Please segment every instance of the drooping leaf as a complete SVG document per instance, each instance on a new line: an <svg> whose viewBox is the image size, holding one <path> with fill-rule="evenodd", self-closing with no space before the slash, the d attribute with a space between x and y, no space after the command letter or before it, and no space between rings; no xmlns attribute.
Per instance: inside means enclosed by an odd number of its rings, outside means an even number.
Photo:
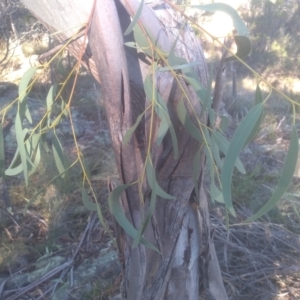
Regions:
<svg viewBox="0 0 300 300"><path fill-rule="evenodd" d="M5 170L5 175L8 176L14 176L21 173L23 171L23 167L22 163L20 164L16 167L12 168L9 168Z"/></svg>
<svg viewBox="0 0 300 300"><path fill-rule="evenodd" d="M212 138L216 143L218 146L221 152L226 156L230 143L220 132L214 130L212 133ZM235 166L238 170L240 172L243 174L246 174L246 171L243 165L243 164L239 158L237 158L235 165Z"/></svg>
<svg viewBox="0 0 300 300"><path fill-rule="evenodd" d="M201 152L201 148L199 148L196 153L193 162L193 178L195 186L195 191L197 199L199 199L199 188L198 183L200 172L200 164Z"/></svg>
<svg viewBox="0 0 300 300"><path fill-rule="evenodd" d="M157 71L161 72L166 71L170 71L170 69L174 70L174 71L178 70L182 70L186 68L189 68L194 67L200 64L198 63L200 62L192 62L190 63L178 64L171 67L170 66L164 67L159 67L158 66Z"/></svg>
<svg viewBox="0 0 300 300"><path fill-rule="evenodd" d="M46 98L47 114L47 126L50 127L51 119L51 113L52 107L56 93L57 85L52 85L49 90Z"/></svg>
<svg viewBox="0 0 300 300"><path fill-rule="evenodd" d="M19 97L19 101L22 102L27 95L27 88L29 84L29 83L36 72L38 68L38 67L34 66L36 67L32 67L24 73L20 82L18 91Z"/></svg>
<svg viewBox="0 0 300 300"><path fill-rule="evenodd" d="M52 139L52 146L53 154L55 161L56 166L62 178L65 178L65 169L66 171L65 164L65 156L64 156L61 144L55 133Z"/></svg>
<svg viewBox="0 0 300 300"><path fill-rule="evenodd" d="M58 125L61 120L63 115L61 114L59 114L53 121L51 125L52 128L53 126L53 128L57 125Z"/></svg>
<svg viewBox="0 0 300 300"><path fill-rule="evenodd" d="M146 174L148 183L152 190L155 190L157 195L161 197L161 198L173 200L175 197L170 195L163 190L159 185L157 182L154 168L150 159L148 159L146 163Z"/></svg>
<svg viewBox="0 0 300 300"><path fill-rule="evenodd" d="M138 126L141 121L143 117L145 112L143 112L143 113L139 115L135 123L132 127L127 130L123 138L123 142L126 146L128 144L130 140L132 135Z"/></svg>
<svg viewBox="0 0 300 300"><path fill-rule="evenodd" d="M124 44L124 45L129 47L132 48L136 49L137 47L136 43L134 42L127 42L125 43Z"/></svg>
<svg viewBox="0 0 300 300"><path fill-rule="evenodd" d="M224 204L224 200L222 192L216 187L218 186L216 186L214 181L212 181L210 187L210 194L213 199L218 202Z"/></svg>
<svg viewBox="0 0 300 300"><path fill-rule="evenodd" d="M253 139L257 134L260 128L261 123L262 123L264 111L262 107L260 114L260 115L253 129L246 142L245 143L244 147L252 141ZM255 96L255 105L264 103L263 102L263 98L261 90L258 84L256 89Z"/></svg>
<svg viewBox="0 0 300 300"><path fill-rule="evenodd" d="M166 57L168 56L168 53L166 53L156 48L155 52L153 48L149 41L150 40L153 45L157 46L155 38L152 37L149 33L145 33L141 28L139 24L135 24L137 25L134 28L134 38L140 50L142 50L146 55L154 60L158 60L160 57L160 55ZM154 53L153 54L151 49L153 49Z"/></svg>
<svg viewBox="0 0 300 300"><path fill-rule="evenodd" d="M161 124L158 131L157 142L158 145L160 145L163 139L167 132L167 126L169 130L170 131L173 149L174 155L174 159L178 159L178 143L176 133L173 125L170 118L168 109L166 104L159 93L157 91L157 104L155 105L155 109L156 113L160 119L161 120Z"/></svg>
<svg viewBox="0 0 300 300"><path fill-rule="evenodd" d="M222 170L223 164L223 162L220 157L220 151L218 146L214 139L212 139L211 148L212 153L214 158L214 160L216 163L216 164L220 170Z"/></svg>
<svg viewBox="0 0 300 300"><path fill-rule="evenodd" d="M0 122L0 178L5 176L5 157L4 144L4 140L2 124Z"/></svg>
<svg viewBox="0 0 300 300"><path fill-rule="evenodd" d="M83 185L82 190L82 200L84 205L88 210L92 211L96 211L97 209L97 205L94 203L90 201L86 188Z"/></svg>
<svg viewBox="0 0 300 300"><path fill-rule="evenodd" d="M35 134L33 134L26 142L26 146L30 160L31 168L28 174L28 176L31 176L36 170L40 162L41 158L40 148L40 144L41 134L39 133Z"/></svg>
<svg viewBox="0 0 300 300"><path fill-rule="evenodd" d="M178 35L174 42L169 53L168 58L168 64L173 68L178 65L183 65L188 64L188 62L185 58L176 56L175 53L175 51L177 43L179 37Z"/></svg>
<svg viewBox="0 0 300 300"><path fill-rule="evenodd" d="M38 68L39 67L31 67L30 69L26 71L22 78L20 82L18 91L19 97L19 113L22 121L25 115L30 124L32 124L32 120L29 109L28 110L27 103L27 93L28 95L27 89L30 82L32 78L36 72Z"/></svg>
<svg viewBox="0 0 300 300"><path fill-rule="evenodd" d="M149 208L147 212L146 216L142 224L142 225L138 231L133 243L133 248L137 246L140 242L142 236L146 228L147 227L152 216L154 211L157 197L155 189L151 191L151 196Z"/></svg>
<svg viewBox="0 0 300 300"><path fill-rule="evenodd" d="M166 119L164 114L162 113L159 115L162 116L160 125L157 132L157 145L160 146L164 138L168 131L169 127L168 121ZM158 109L159 111L159 108Z"/></svg>
<svg viewBox="0 0 300 300"><path fill-rule="evenodd" d="M122 193L123 192L131 185L129 184L125 184L117 187L109 194L108 202L110 210L119 224L125 231L125 232L134 239L137 235L137 231L133 226L128 220L125 215L122 207L119 200ZM145 239L142 237L140 240L141 243L147 247L158 252L157 248L155 247Z"/></svg>
<svg viewBox="0 0 300 300"><path fill-rule="evenodd" d="M252 131L259 117L262 110L262 106L263 105L259 104L253 107L242 121L236 130L228 149L227 154L225 157L224 163L221 175L221 180L224 200L227 210L232 213L233 216L235 216L235 211L233 207L231 196L231 191L232 175L235 164L239 154Z"/></svg>
<svg viewBox="0 0 300 300"><path fill-rule="evenodd" d="M296 127L293 126L291 137L290 145L285 159L284 167L277 186L272 196L262 208L256 213L252 216L246 220L246 222L254 220L264 215L271 210L282 197L291 183L297 164L298 155L299 147L299 140Z"/></svg>
<svg viewBox="0 0 300 300"><path fill-rule="evenodd" d="M236 55L240 58L244 58L250 54L252 48L250 39L248 38L249 32L247 27L235 9L228 5L224 3L212 3L205 5L191 5L193 7L210 12L214 12L219 11L223 12L229 15L233 21L233 25L237 31L238 35L234 37L237 47L237 51ZM226 62L237 59L233 56L226 58Z"/></svg>
<svg viewBox="0 0 300 300"><path fill-rule="evenodd" d="M221 115L220 118L221 118L220 127L221 132L225 132L227 130L229 123L229 121L227 117L223 115Z"/></svg>
<svg viewBox="0 0 300 300"><path fill-rule="evenodd" d="M247 27L235 9L229 5L228 5L224 3L210 3L212 4L200 5L191 5L191 7L196 8L210 12L214 12L219 11L223 12L227 14L232 18L233 24L239 35L249 35L249 32Z"/></svg>
<svg viewBox="0 0 300 300"><path fill-rule="evenodd" d="M200 118L202 117L205 112L206 114L207 109L212 107L212 100L211 93L213 78L213 63L210 64L209 72L209 76L208 83L205 95L203 99L201 99L202 101L202 105L201 109Z"/></svg>
<svg viewBox="0 0 300 300"><path fill-rule="evenodd" d="M24 142L24 138L25 138L22 126L21 118L19 114L20 113L17 113L15 121L16 138L21 159L25 182L26 186L28 186L28 176L27 159L27 155L26 148Z"/></svg>
<svg viewBox="0 0 300 300"><path fill-rule="evenodd" d="M36 148L35 156L33 162L31 170L29 171L28 176L31 176L37 169L41 160L41 156L40 145L39 143Z"/></svg>
<svg viewBox="0 0 300 300"><path fill-rule="evenodd" d="M156 113L161 120L162 123L158 133L157 140L157 144L159 145L162 141L164 137L167 132L166 129L167 124L170 131L172 142L174 155L174 159L178 159L178 146L177 137L172 123L170 119L168 109L166 104L158 92L156 88L154 92L153 91L153 84L152 75L148 74L144 82L144 90L147 97L155 106L155 109Z"/></svg>
<svg viewBox="0 0 300 300"><path fill-rule="evenodd" d="M188 133L195 139L202 143L203 141L202 135L201 134L198 128L194 125L189 116L185 107L184 102L182 99L178 104L177 108L177 112L179 119L184 126Z"/></svg>
<svg viewBox="0 0 300 300"><path fill-rule="evenodd" d="M221 191L216 187L215 180L215 170L214 163L213 159L212 154L207 146L205 146L204 149L206 157L206 159L210 175L211 182L210 187L210 196L213 198L211 199L218 201L216 202L224 203L222 193L220 197L220 195Z"/></svg>
<svg viewBox="0 0 300 300"><path fill-rule="evenodd" d="M132 21L129 26L126 30L124 34L124 36L125 36L131 33L131 32L137 23L139 19L143 9L144 4L144 0L141 0L140 3L139 7Z"/></svg>
<svg viewBox="0 0 300 300"><path fill-rule="evenodd" d="M252 48L251 40L248 37L244 36L234 36L235 42L237 46L237 51L235 55L241 59L243 59L249 55L251 54ZM227 57L226 60L227 62L236 60L236 57L234 56L229 56L231 57Z"/></svg>

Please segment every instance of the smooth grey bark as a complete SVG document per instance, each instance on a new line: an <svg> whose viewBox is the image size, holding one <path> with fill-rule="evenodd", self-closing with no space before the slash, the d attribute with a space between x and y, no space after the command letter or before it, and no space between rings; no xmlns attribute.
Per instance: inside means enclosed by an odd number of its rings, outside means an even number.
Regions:
<svg viewBox="0 0 300 300"><path fill-rule="evenodd" d="M143 82L149 70L149 59L132 48L124 47L124 42L133 40L133 34L124 37L124 33L130 22L130 16L134 15L139 4L136 0L97 0L89 33L88 45L92 55L85 63L89 66L93 65L92 71L95 77L100 80L106 113L109 124L116 161L120 178L123 183L131 183L140 178L146 158L147 143L152 143L151 155L158 183L168 193L175 196L175 200L157 199L155 211L143 236L160 250L160 254L141 245L132 249L133 240L120 229L116 232L121 261L123 265L124 279L122 290L122 299L198 299L200 283L206 288L215 299L227 299L210 235L210 226L207 201L203 187L204 156L202 154L199 182L201 199L195 199L193 175L193 160L200 144L189 136L177 117L177 106L183 95L177 83L169 72L156 73L157 89L167 105L178 140L179 154L178 160L174 159L171 138L169 133L158 147L155 140L160 122L156 116L153 125L154 134L150 141L150 111L147 111L129 144L125 146L122 142L125 133L150 103L144 92ZM198 41L188 27L183 27L180 20L168 7L161 5L155 11L145 6L140 19L164 51L169 52L175 39L179 36L176 48L176 54L190 61L200 61L196 70L202 83L207 84L207 74L205 61ZM22 0L25 5L52 30L61 30L72 27L81 22L87 22L93 1L41 0L37 4L36 0ZM139 229L150 202L151 190L145 180L142 185L144 206L140 198L138 185L129 186L121 199L125 215L135 227ZM182 80L180 82L191 102L186 108L192 120L196 123L192 109L200 116L201 108L200 103L191 87ZM76 41L71 49L73 55L78 56L81 40ZM76 32L63 31L59 38L63 40ZM77 11L83 7L82 15ZM76 12L74 19L72 13Z"/></svg>

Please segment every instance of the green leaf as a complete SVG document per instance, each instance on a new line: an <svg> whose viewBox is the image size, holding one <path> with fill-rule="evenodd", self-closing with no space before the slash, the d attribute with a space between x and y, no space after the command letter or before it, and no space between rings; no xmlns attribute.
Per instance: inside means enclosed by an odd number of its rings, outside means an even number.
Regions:
<svg viewBox="0 0 300 300"><path fill-rule="evenodd" d="M185 128L192 137L197 140L201 143L203 142L203 139L201 134L197 127L194 125L189 116L185 107L184 102L182 99L178 104L177 109L177 113L179 118L181 122L184 126Z"/></svg>
<svg viewBox="0 0 300 300"><path fill-rule="evenodd" d="M157 132L157 139L156 141L158 146L161 145L162 142L165 136L168 131L169 127L168 122L165 117L163 113L159 115L161 116L161 122ZM159 108L158 109L159 111Z"/></svg>
<svg viewBox="0 0 300 300"><path fill-rule="evenodd" d="M249 32L247 27L235 9L228 5L224 3L211 3L213 4L201 5L194 5L190 6L193 7L210 12L214 12L219 11L223 12L227 14L231 17L234 26L237 31L238 35L234 37L237 47L237 51L236 55L241 59L247 56L251 53L252 48L250 39L246 36L249 36ZM237 60L233 55L225 60L228 61Z"/></svg>
<svg viewBox="0 0 300 300"><path fill-rule="evenodd" d="M143 113L139 115L135 123L132 127L127 130L123 138L123 144L127 145L128 144L130 140L132 135L138 126L141 121L143 117L145 112L143 112Z"/></svg>
<svg viewBox="0 0 300 300"><path fill-rule="evenodd" d="M202 104L200 116L200 119L206 111L207 109L212 107L212 100L211 93L213 78L213 63L210 64L209 72L209 76L208 83L205 95L203 99Z"/></svg>
<svg viewBox="0 0 300 300"><path fill-rule="evenodd" d="M220 157L220 151L218 146L214 139L212 139L211 150L215 161L219 169L222 170L223 164L223 162Z"/></svg>
<svg viewBox="0 0 300 300"><path fill-rule="evenodd" d="M227 154L225 157L224 163L221 175L221 181L223 193L224 201L227 209L231 212L233 216L236 216L235 211L232 204L231 195L231 191L232 175L236 160L237 160L238 156L256 123L259 117L262 110L262 105L258 104L250 110L246 117L242 120L233 137L228 149Z"/></svg>
<svg viewBox="0 0 300 300"><path fill-rule="evenodd" d="M256 136L259 131L261 123L262 123L263 117L263 113L264 111L262 107L262 109L260 113L260 115L254 127L245 144L243 148L252 141L255 136ZM263 98L261 90L258 84L256 89L255 96L255 105L262 104L263 104Z"/></svg>
<svg viewBox="0 0 300 300"><path fill-rule="evenodd" d="M131 23L125 32L124 35L125 36L131 33L131 32L137 23L139 19L143 9L144 4L144 0L141 0L139 7Z"/></svg>
<svg viewBox="0 0 300 300"><path fill-rule="evenodd" d="M129 47L132 48L136 49L137 47L136 43L134 42L127 42L125 43L124 44L124 45Z"/></svg>
<svg viewBox="0 0 300 300"><path fill-rule="evenodd" d="M239 57L240 59L244 59L246 57L251 54L252 48L251 40L248 37L244 36L234 36L235 42L237 46L237 51L235 55ZM226 62L236 60L236 58L235 56L231 56L226 58Z"/></svg>
<svg viewBox="0 0 300 300"><path fill-rule="evenodd" d="M178 146L177 137L172 123L170 119L168 110L167 106L165 102L157 91L156 89L154 94L153 91L153 84L152 75L148 74L144 82L144 90L147 98L155 105L155 109L156 113L161 120L162 123L159 129L158 135L157 138L157 143L159 146L167 132L166 130L166 126L167 124L170 131L172 142L174 155L174 159L178 159Z"/></svg>
<svg viewBox="0 0 300 300"><path fill-rule="evenodd" d="M5 176L5 157L4 144L4 140L2 124L0 122L0 178Z"/></svg>
<svg viewBox="0 0 300 300"><path fill-rule="evenodd" d="M145 219L136 236L133 243L132 248L136 247L140 242L142 236L146 228L147 227L152 216L154 211L157 197L156 192L155 190L152 190L151 193L150 205L146 215Z"/></svg>
<svg viewBox="0 0 300 300"><path fill-rule="evenodd" d="M22 102L27 95L27 89L28 85L31 80L33 76L36 72L38 68L39 67L31 67L30 69L26 71L24 75L23 75L19 85L18 93L19 95L19 100L22 104Z"/></svg>
<svg viewBox="0 0 300 300"><path fill-rule="evenodd" d="M182 70L186 68L189 68L194 67L200 64L198 63L200 62L192 62L190 63L178 64L171 67L169 66L165 67L161 67L157 68L157 71L161 72L166 71L170 71L170 69L175 70L173 71L178 70Z"/></svg>
<svg viewBox="0 0 300 300"><path fill-rule="evenodd" d="M47 96L46 100L47 110L47 126L50 127L51 119L51 113L52 107L56 93L57 85L52 85L49 90Z"/></svg>
<svg viewBox="0 0 300 300"><path fill-rule="evenodd" d="M190 6L196 8L210 12L214 12L219 11L223 12L227 14L232 18L233 24L239 35L249 35L249 32L247 27L235 9L228 5L224 3L211 3L213 4L201 5L192 5Z"/></svg>
<svg viewBox="0 0 300 300"><path fill-rule="evenodd" d="M212 155L209 151L208 147L206 145L204 148L206 159L210 175L211 182L210 187L210 195L212 199L222 203L224 203L222 194L220 197L220 193L221 193L215 184L215 170L214 163Z"/></svg>
<svg viewBox="0 0 300 300"><path fill-rule="evenodd" d="M185 58L176 56L175 53L175 51L177 43L179 36L180 35L178 35L172 46L168 56L168 63L172 68L176 66L176 65L187 64L188 64L187 60Z"/></svg>
<svg viewBox="0 0 300 300"><path fill-rule="evenodd" d="M38 144L35 151L35 155L31 170L29 172L28 176L31 176L36 170L40 162L41 158L40 144Z"/></svg>
<svg viewBox="0 0 300 300"><path fill-rule="evenodd" d="M26 186L28 186L28 176L27 159L27 155L26 148L24 143L24 139L25 137L24 132L22 126L21 118L19 112L18 112L16 116L15 122L16 138L21 159L25 182Z"/></svg>
<svg viewBox="0 0 300 300"><path fill-rule="evenodd" d="M222 132L225 132L227 129L229 125L229 121L227 117L223 115L221 115L220 118L221 118L220 129Z"/></svg>
<svg viewBox="0 0 300 300"><path fill-rule="evenodd" d="M17 162L20 157L20 152L18 147L15 152L14 156L10 164L9 168L13 167L15 166Z"/></svg>
<svg viewBox="0 0 300 300"><path fill-rule="evenodd" d="M196 153L193 162L193 178L195 186L195 191L197 199L199 199L199 188L198 183L200 172L200 164L201 152L201 148L199 148Z"/></svg>
<svg viewBox="0 0 300 300"><path fill-rule="evenodd" d="M58 125L62 118L62 114L59 114L53 121L51 125L52 127L56 127L54 126Z"/></svg>
<svg viewBox="0 0 300 300"><path fill-rule="evenodd" d="M12 168L7 168L9 169L5 170L5 175L8 176L14 176L22 172L23 171L23 167L22 163L16 167Z"/></svg>
<svg viewBox="0 0 300 300"><path fill-rule="evenodd" d="M170 195L163 190L159 185L156 180L155 170L154 169L152 163L150 159L148 159L146 163L146 171L147 179L148 183L152 190L152 191L155 190L157 195L161 197L161 198L173 200L175 197Z"/></svg>
<svg viewBox="0 0 300 300"><path fill-rule="evenodd" d="M172 123L170 119L169 112L167 106L165 102L162 98L158 92L157 94L157 104L155 105L155 109L156 113L161 120L161 123L158 131L157 140L157 144L160 145L164 137L167 132L167 125L170 132L171 136L174 155L174 159L178 159L178 143L176 134Z"/></svg>
<svg viewBox="0 0 300 300"><path fill-rule="evenodd" d="M224 204L224 200L222 192L216 187L218 186L216 186L214 181L212 181L210 187L210 194L213 199L218 202Z"/></svg>
<svg viewBox="0 0 300 300"><path fill-rule="evenodd" d="M136 238L138 232L128 220L125 215L119 199L123 191L124 191L131 185L129 184L125 184L117 187L109 194L108 202L110 210L119 224L125 231L127 234L133 238ZM145 239L142 237L140 240L141 243L147 247L158 252L159 252L156 247L155 247Z"/></svg>
<svg viewBox="0 0 300 300"><path fill-rule="evenodd" d="M28 157L27 159L28 161L31 165L32 166L29 172L28 171L28 176L31 176L36 170L39 164L41 158L40 151L40 147L39 143L40 143L41 134L39 133L35 134L33 134L30 138L26 140L25 144L27 151ZM34 158L34 160L32 161L30 160Z"/></svg>
<svg viewBox="0 0 300 300"><path fill-rule="evenodd" d="M214 140L218 146L221 152L226 156L230 144L228 140L220 133L219 132L214 130L212 133L212 140ZM238 157L235 164L235 166L238 170L240 172L243 174L246 174L246 171L240 159Z"/></svg>
<svg viewBox="0 0 300 300"><path fill-rule="evenodd" d="M295 125L292 131L290 144L288 152L285 161L282 173L275 191L272 196L264 206L255 214L246 220L246 222L252 221L264 215L273 208L278 201L279 201L286 191L290 184L292 180L297 164L298 155L299 147L299 140L297 132Z"/></svg>
<svg viewBox="0 0 300 300"><path fill-rule="evenodd" d="M26 71L22 78L20 82L18 91L19 97L19 104L20 102L19 111L21 119L22 121L24 116L25 115L30 124L32 124L32 120L29 109L28 110L27 103L27 93L28 95L27 89L30 82L32 78L36 72L38 68L39 67L33 67Z"/></svg>
<svg viewBox="0 0 300 300"><path fill-rule="evenodd" d="M151 45L150 45L148 40L145 34L141 29L141 28L138 23L134 29L134 38L140 50L142 50L147 56L152 57ZM159 56L155 51L153 59L159 59Z"/></svg>
<svg viewBox="0 0 300 300"><path fill-rule="evenodd" d="M83 185L82 190L82 200L84 205L88 210L92 211L96 211L97 209L97 205L94 203L90 201L86 188Z"/></svg>
<svg viewBox="0 0 300 300"><path fill-rule="evenodd" d="M62 148L61 143L55 133L52 139L52 148L56 166L62 178L65 178L65 159Z"/></svg>

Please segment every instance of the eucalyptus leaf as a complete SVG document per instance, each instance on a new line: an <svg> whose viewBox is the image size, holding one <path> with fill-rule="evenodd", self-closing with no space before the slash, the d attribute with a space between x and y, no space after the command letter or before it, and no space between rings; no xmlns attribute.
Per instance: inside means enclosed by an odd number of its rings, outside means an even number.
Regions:
<svg viewBox="0 0 300 300"><path fill-rule="evenodd" d="M219 148L222 153L226 156L230 143L220 132L214 130L212 133L212 139L215 141ZM242 162L241 162L240 158L237 158L235 165L235 166L241 174L246 174L246 171L244 167Z"/></svg>
<svg viewBox="0 0 300 300"><path fill-rule="evenodd" d="M199 148L196 153L193 162L193 178L195 186L195 191L197 199L199 199L199 189L198 182L200 174L200 164L201 152L201 148Z"/></svg>
<svg viewBox="0 0 300 300"><path fill-rule="evenodd" d="M232 18L233 24L239 35L249 35L249 32L247 27L235 9L229 5L224 3L210 3L212 4L200 5L191 5L191 7L210 12L214 12L219 11L223 12L227 14Z"/></svg>
<svg viewBox="0 0 300 300"><path fill-rule="evenodd" d="M156 89L153 93L153 84L152 75L148 74L144 82L144 89L146 96L147 97L149 101L151 101L154 106L155 104L155 110L162 123L159 129L158 135L157 138L157 143L159 146L167 132L166 128L167 126L170 131L172 142L174 155L174 159L178 159L178 146L177 137L172 123L170 119L168 109L166 104Z"/></svg>
<svg viewBox="0 0 300 300"><path fill-rule="evenodd" d="M51 116L52 106L54 102L54 97L55 99L56 93L57 85L52 85L49 90L46 98L47 114L47 126L50 127L51 120Z"/></svg>
<svg viewBox="0 0 300 300"><path fill-rule="evenodd" d="M133 238L136 238L138 232L128 220L125 215L122 207L120 203L120 197L122 193L123 192L131 185L129 184L125 184L117 187L112 191L110 192L108 200L109 207L116 220L119 224L125 231L127 234ZM156 247L155 247L145 239L142 237L140 240L141 244L142 244L151 249L155 251L159 252Z"/></svg>
<svg viewBox="0 0 300 300"><path fill-rule="evenodd" d="M285 160L284 167L277 186L272 196L262 208L256 213L245 221L249 222L257 219L264 215L271 210L282 197L288 188L292 180L297 164L298 155L299 147L299 140L296 127L293 126L289 148Z"/></svg>
<svg viewBox="0 0 300 300"><path fill-rule="evenodd" d="M141 0L140 3L140 4L136 13L132 21L129 26L126 30L124 34L124 36L125 36L131 33L131 32L137 23L139 19L143 9L144 4L144 0Z"/></svg>
<svg viewBox="0 0 300 300"><path fill-rule="evenodd" d="M235 55L241 59L243 59L251 54L252 48L251 40L248 37L244 36L234 36L235 42L237 46L237 51ZM226 62L237 60L235 56L231 56L226 58Z"/></svg>
<svg viewBox="0 0 300 300"><path fill-rule="evenodd" d="M194 125L189 116L185 107L184 102L182 99L178 104L177 108L177 112L179 119L184 126L187 131L193 138L197 140L201 143L203 142L203 139L201 134L198 128Z"/></svg>
<svg viewBox="0 0 300 300"><path fill-rule="evenodd" d="M231 212L233 216L236 216L235 211L233 207L231 196L231 191L232 175L235 164L237 159L240 152L243 148L245 143L250 135L259 117L262 110L262 104L259 104L253 107L242 121L236 130L228 149L227 154L225 157L224 163L221 175L221 181L225 205L229 212Z"/></svg>
<svg viewBox="0 0 300 300"><path fill-rule="evenodd" d="M97 209L97 205L94 203L90 201L86 188L83 185L82 190L82 200L84 205L88 210L92 211L96 211Z"/></svg>
<svg viewBox="0 0 300 300"><path fill-rule="evenodd" d="M260 113L259 117L253 129L246 142L245 143L244 147L252 141L255 136L256 136L259 131L260 127L261 124L263 119L264 110L263 107ZM259 104L263 104L263 98L261 90L259 86L260 85L257 85L255 95L255 105Z"/></svg>
<svg viewBox="0 0 300 300"><path fill-rule="evenodd" d="M19 113L17 113L15 121L16 138L20 155L25 182L26 186L28 186L28 174L27 159L27 155L26 148L24 142L24 135L22 125L21 118Z"/></svg>
<svg viewBox="0 0 300 300"><path fill-rule="evenodd" d="M62 148L61 143L55 133L52 139L52 146L53 154L55 161L56 166L62 178L65 178L65 169L66 171L65 164L65 159Z"/></svg>
<svg viewBox="0 0 300 300"><path fill-rule="evenodd" d="M32 67L24 73L20 82L18 92L19 96L19 100L22 104L22 102L27 95L27 89L30 82L32 78L36 72L38 68L38 67L34 66L36 67Z"/></svg>
<svg viewBox="0 0 300 300"><path fill-rule="evenodd" d="M139 115L135 123L132 127L127 130L123 138L123 144L127 145L128 144L130 140L132 135L138 126L141 121L143 117L145 112L143 112L143 113Z"/></svg>
<svg viewBox="0 0 300 300"><path fill-rule="evenodd" d="M22 163L20 164L16 167L11 168L13 167L11 167L5 170L5 175L8 176L14 176L19 174L23 171L23 167Z"/></svg>
<svg viewBox="0 0 300 300"><path fill-rule="evenodd" d="M155 172L155 170L150 159L148 159L146 163L146 174L148 183L152 190L155 190L157 195L161 197L161 198L173 200L175 197L170 195L163 190L159 185L157 182Z"/></svg>

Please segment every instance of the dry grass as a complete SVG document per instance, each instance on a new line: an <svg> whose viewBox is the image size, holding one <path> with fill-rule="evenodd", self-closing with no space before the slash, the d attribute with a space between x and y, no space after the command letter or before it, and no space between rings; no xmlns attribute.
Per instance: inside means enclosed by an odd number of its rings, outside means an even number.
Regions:
<svg viewBox="0 0 300 300"><path fill-rule="evenodd" d="M228 232L221 217L224 215L223 209L217 208L212 213L212 220L214 231L213 236L222 272L223 277L230 299L273 300L283 300L300 299L300 236L287 230L282 225L278 225L266 222L254 222L250 224L241 223L230 226ZM239 219L245 219L250 216L249 212L244 208L238 210Z"/></svg>

